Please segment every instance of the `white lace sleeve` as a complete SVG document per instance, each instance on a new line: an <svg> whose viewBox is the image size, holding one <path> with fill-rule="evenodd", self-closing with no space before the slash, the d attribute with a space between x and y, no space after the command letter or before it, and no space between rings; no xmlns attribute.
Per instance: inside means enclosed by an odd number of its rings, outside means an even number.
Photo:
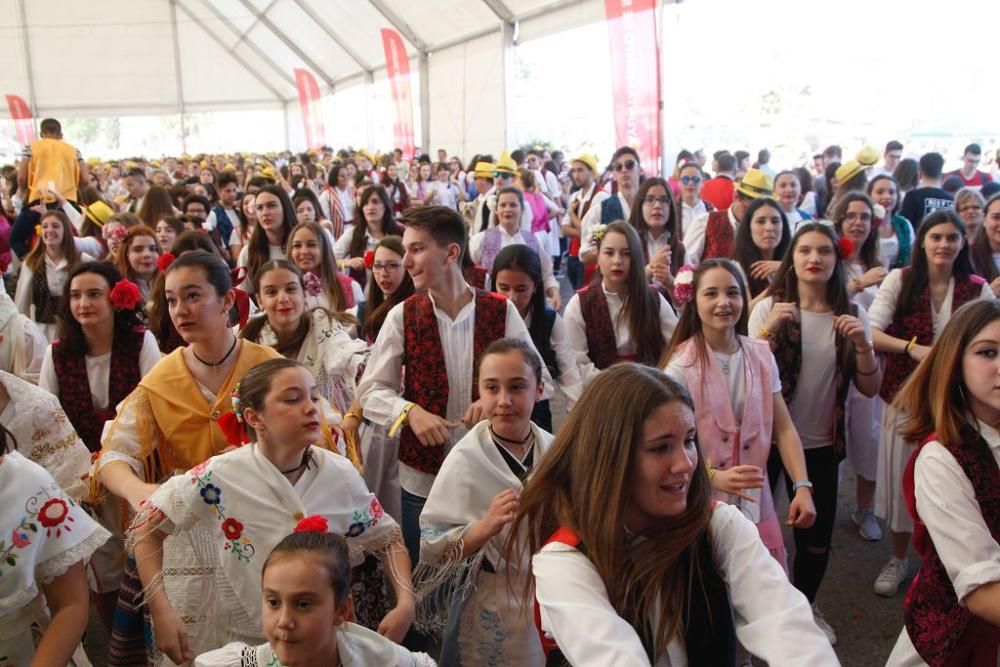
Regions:
<svg viewBox="0 0 1000 667"><path fill-rule="evenodd" d="M36 569L36 576L44 584L48 584L63 574L74 564L81 561L87 561L95 551L103 545L110 537L110 533L104 528L95 522L91 522L93 526L93 532L81 542L43 562L39 563Z"/></svg>
<svg viewBox="0 0 1000 667"><path fill-rule="evenodd" d="M143 434L144 430L153 432L151 437L153 441L148 447L149 452L157 446L157 429L151 428L152 412L147 391L141 386L136 389L117 406L117 414L115 419L106 423L102 437L102 450L94 472L97 475L105 466L114 461L123 461L129 464L137 476L143 477L142 453L145 448L142 441L149 434Z"/></svg>

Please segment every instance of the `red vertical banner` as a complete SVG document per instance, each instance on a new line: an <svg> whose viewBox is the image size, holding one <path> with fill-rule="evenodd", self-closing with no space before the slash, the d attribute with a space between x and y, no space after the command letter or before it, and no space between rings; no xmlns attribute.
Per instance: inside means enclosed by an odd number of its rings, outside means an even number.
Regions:
<svg viewBox="0 0 1000 667"><path fill-rule="evenodd" d="M321 99L319 87L315 78L309 71L295 67L294 72L297 86L307 148L317 148L325 144L325 130L323 120Z"/></svg>
<svg viewBox="0 0 1000 667"><path fill-rule="evenodd" d="M660 94L659 51L656 32L655 0L604 0L609 35L616 134L616 145L631 146L637 150L647 175L660 172Z"/></svg>
<svg viewBox="0 0 1000 667"><path fill-rule="evenodd" d="M386 62L387 73L391 86L391 91L395 109L394 132L394 145L402 150L405 159L412 160L414 152L414 129L409 60L402 38L396 30L384 27L381 31Z"/></svg>
<svg viewBox="0 0 1000 667"><path fill-rule="evenodd" d="M5 95L11 116L14 122L18 142L23 145L30 144L35 138L35 134L31 111L25 101L20 97L16 95Z"/></svg>

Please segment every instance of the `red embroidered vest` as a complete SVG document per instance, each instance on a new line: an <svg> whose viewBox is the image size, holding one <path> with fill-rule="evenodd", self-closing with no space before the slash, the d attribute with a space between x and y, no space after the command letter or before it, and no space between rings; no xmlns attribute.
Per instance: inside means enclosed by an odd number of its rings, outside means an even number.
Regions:
<svg viewBox="0 0 1000 667"><path fill-rule="evenodd" d="M967 608L959 605L955 591L946 569L937 553L930 535L917 513L914 484L915 463L922 447L937 437L933 434L912 453L904 474L903 487L907 508L914 522L913 543L922 560L921 567L908 592L904 604L905 628L920 657L932 667L995 667L1000 646L1000 629L971 614ZM962 429L962 444L948 448L971 483L984 520L995 540L1000 540L1000 470L986 441L969 426Z"/></svg>
<svg viewBox="0 0 1000 667"><path fill-rule="evenodd" d="M404 353L403 364L406 370L406 377L403 398L438 416L445 417L449 393L449 380L436 316L430 297L425 293L417 293L404 300ZM507 304L505 297L476 289L475 299L473 354L473 369L477 366L480 356L491 343L505 336ZM437 474L445 455L444 446L423 447L409 426L404 426L400 433L399 461L424 473ZM473 382L472 401L478 400L478 388Z"/></svg>
<svg viewBox="0 0 1000 667"><path fill-rule="evenodd" d="M140 378L139 360L145 329L139 327L123 340L115 340L112 347L110 371L108 378L108 407L102 410L96 410L93 405L85 356L69 353L60 341L52 343L52 355L59 386L59 399L62 407L80 437L91 452L101 451L100 440L106 420L114 419L117 405L138 385Z"/></svg>
<svg viewBox="0 0 1000 667"><path fill-rule="evenodd" d="M623 360L618 354L615 332L605 296L602 282L598 280L577 292L584 321L588 348L588 356L600 371L616 363ZM655 365L659 359L644 359L636 358L633 360L650 365ZM659 291L650 285L650 289L658 303Z"/></svg>
<svg viewBox="0 0 1000 667"><path fill-rule="evenodd" d="M704 248L701 259L720 258L729 258L732 254L734 239L734 230L729 218L729 209L710 211L706 227Z"/></svg>
<svg viewBox="0 0 1000 667"><path fill-rule="evenodd" d="M932 346L934 337L930 290L929 284L916 299L910 313L902 313L897 307L892 322L884 333L897 338L908 340L915 336L919 345ZM887 354L880 394L886 403L891 403L900 388L918 364L906 354ZM977 299L982 291L983 279L974 275L964 277L956 275L954 279L954 288L952 298L952 313L967 302ZM907 274L911 269L907 267L902 269L904 281Z"/></svg>
<svg viewBox="0 0 1000 667"><path fill-rule="evenodd" d="M473 264L463 269L463 274L467 283L473 287L479 289L486 289L486 280L488 272L483 266Z"/></svg>
<svg viewBox="0 0 1000 667"><path fill-rule="evenodd" d="M347 275L339 272L336 274L340 284L342 292L345 298L345 310L351 308L355 305L353 290L353 279Z"/></svg>

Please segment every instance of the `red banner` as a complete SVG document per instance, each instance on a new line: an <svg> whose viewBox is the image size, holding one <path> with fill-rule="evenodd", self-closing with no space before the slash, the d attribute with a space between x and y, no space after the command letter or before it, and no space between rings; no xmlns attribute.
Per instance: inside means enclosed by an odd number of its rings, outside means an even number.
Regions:
<svg viewBox="0 0 1000 667"><path fill-rule="evenodd" d="M295 67L294 72L297 86L307 148L317 148L325 144L325 130L323 120L321 99L319 87L315 78L309 71Z"/></svg>
<svg viewBox="0 0 1000 667"><path fill-rule="evenodd" d="M414 130L409 61L402 38L396 30L384 27L381 31L388 75L395 109L395 118L393 126L394 138L394 145L402 150L405 159L410 160L414 154Z"/></svg>
<svg viewBox="0 0 1000 667"><path fill-rule="evenodd" d="M617 145L636 148L646 175L660 174L660 87L659 52L656 31L655 0L605 0L605 6L612 66L613 94Z"/></svg>
<svg viewBox="0 0 1000 667"><path fill-rule="evenodd" d="M20 97L16 95L6 95L7 101L11 116L14 121L18 142L23 145L30 144L35 138L35 132L30 109L24 100Z"/></svg>

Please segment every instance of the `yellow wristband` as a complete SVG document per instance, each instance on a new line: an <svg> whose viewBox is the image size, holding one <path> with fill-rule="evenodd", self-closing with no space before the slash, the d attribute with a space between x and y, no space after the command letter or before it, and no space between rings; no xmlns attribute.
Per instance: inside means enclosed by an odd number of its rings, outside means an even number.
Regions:
<svg viewBox="0 0 1000 667"><path fill-rule="evenodd" d="M717 469L713 467L710 459L705 459L705 463L707 470L709 481L711 482Z"/></svg>
<svg viewBox="0 0 1000 667"><path fill-rule="evenodd" d="M407 421L409 412L415 404L411 402L406 405L389 430L389 437L395 437L398 432Z"/></svg>
<svg viewBox="0 0 1000 667"><path fill-rule="evenodd" d="M771 332L765 327L761 327L758 333L758 337L763 338L770 338L771 334Z"/></svg>
<svg viewBox="0 0 1000 667"><path fill-rule="evenodd" d="M912 348L916 345L917 336L913 336L910 340L906 345L903 351L908 354Z"/></svg>

